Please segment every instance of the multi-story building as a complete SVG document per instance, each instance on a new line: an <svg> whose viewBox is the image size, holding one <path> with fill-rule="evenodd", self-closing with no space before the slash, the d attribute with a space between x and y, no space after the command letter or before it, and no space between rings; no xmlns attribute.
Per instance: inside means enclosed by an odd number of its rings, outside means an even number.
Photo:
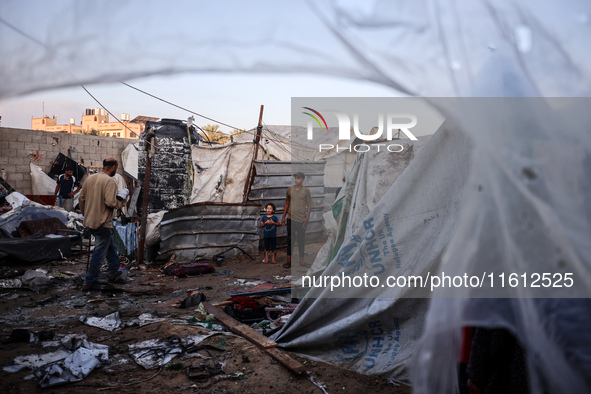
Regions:
<svg viewBox="0 0 591 394"><path fill-rule="evenodd" d="M109 122L109 116L104 109L97 108L95 109L86 109L85 114L82 116L81 125L76 125L73 118L70 119L70 124L57 125L57 116L51 117L45 116L42 118L33 118L31 122L31 129L55 132L63 132L81 134L94 134L122 138L138 138L140 134L145 128L145 122L149 120L154 121L158 121L158 118L139 116L130 121L129 114L122 114L121 118L121 122Z"/></svg>

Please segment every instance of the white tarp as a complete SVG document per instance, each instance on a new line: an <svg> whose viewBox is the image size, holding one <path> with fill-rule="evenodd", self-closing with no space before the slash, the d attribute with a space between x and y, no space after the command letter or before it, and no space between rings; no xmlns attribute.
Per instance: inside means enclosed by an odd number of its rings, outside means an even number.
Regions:
<svg viewBox="0 0 591 394"><path fill-rule="evenodd" d="M208 147L200 147L192 144L193 178L193 186L190 203L209 202L242 203L244 192L252 161L254 144L250 143L233 143L224 145Z"/></svg>
<svg viewBox="0 0 591 394"><path fill-rule="evenodd" d="M168 211L161 211L157 212L148 214L147 218L146 237L145 243L147 247L153 246L160 241L160 224L162 220L164 215Z"/></svg>
<svg viewBox="0 0 591 394"><path fill-rule="evenodd" d="M121 156L123 168L125 173L132 178L137 181L138 179L138 157L139 159L138 149L139 143L133 143L135 144L130 144L121 152Z"/></svg>
<svg viewBox="0 0 591 394"><path fill-rule="evenodd" d="M259 151L257 157L258 160L276 161L291 161L291 126L287 125L265 125L261 131L261 136L259 144ZM255 128L233 137L235 142L254 142L257 130Z"/></svg>
<svg viewBox="0 0 591 394"><path fill-rule="evenodd" d="M32 187L33 195L54 195L57 182L44 173L39 167L32 163L30 163L30 172L32 183Z"/></svg>

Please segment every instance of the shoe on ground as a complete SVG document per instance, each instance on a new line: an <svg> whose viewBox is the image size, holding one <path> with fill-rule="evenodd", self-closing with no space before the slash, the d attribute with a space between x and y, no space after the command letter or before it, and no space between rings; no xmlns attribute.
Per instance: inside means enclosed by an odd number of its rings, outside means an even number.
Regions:
<svg viewBox="0 0 591 394"><path fill-rule="evenodd" d="M100 290L101 290L101 286L97 283L94 283L90 284L84 284L82 287L82 291Z"/></svg>
<svg viewBox="0 0 591 394"><path fill-rule="evenodd" d="M108 275L107 280L111 283L119 283L123 284L126 283L127 276L127 272L125 271L118 271L113 275Z"/></svg>

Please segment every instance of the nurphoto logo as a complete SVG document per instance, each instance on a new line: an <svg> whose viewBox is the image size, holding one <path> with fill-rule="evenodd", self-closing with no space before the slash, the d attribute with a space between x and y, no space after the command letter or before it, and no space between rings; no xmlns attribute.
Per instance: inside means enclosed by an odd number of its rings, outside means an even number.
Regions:
<svg viewBox="0 0 591 394"><path fill-rule="evenodd" d="M410 140L417 141L416 136L409 130L417 125L417 118L414 114L396 113L387 113L385 117L386 121L384 125L384 113L377 113L377 127L372 128L372 134L362 134L359 128L359 113L353 113L353 127L351 127L351 121L349 115L341 111L329 110L325 110L324 113L334 115L338 123L339 140L350 140L357 138L363 141L377 141L381 140L392 141L395 135L401 132L405 134ZM307 138L310 142L314 137L314 123L318 124L321 132L328 132L329 130L327 122L324 116L318 111L309 107L301 107L305 110L303 113L311 118L307 124ZM371 150L370 145L364 144L357 144L359 145L349 146L349 151L363 152ZM403 146L398 144L392 144L385 147L390 152L402 152ZM319 151L328 150L335 148L334 144L319 144Z"/></svg>
<svg viewBox="0 0 591 394"><path fill-rule="evenodd" d="M410 114L387 113L386 117L386 140L390 141L393 139L394 131L401 131L411 140L418 140L409 129L417 125L417 116ZM372 134L362 134L359 129L359 117L358 113L353 113L353 131L356 137L365 141L375 141L382 137L384 130L384 117L383 113L378 113L378 122L377 131ZM351 124L349 116L343 112L335 111L324 111L337 117L339 128L339 139L343 140L347 140L351 139ZM302 112L315 120L322 130L324 125L327 131L328 129L327 122L320 112L308 107L301 107L314 113L314 115L308 112ZM307 140L313 140L313 123L309 120L307 131ZM410 121L404 122L396 122L393 120L400 120L405 119ZM315 116L316 114L320 120Z"/></svg>

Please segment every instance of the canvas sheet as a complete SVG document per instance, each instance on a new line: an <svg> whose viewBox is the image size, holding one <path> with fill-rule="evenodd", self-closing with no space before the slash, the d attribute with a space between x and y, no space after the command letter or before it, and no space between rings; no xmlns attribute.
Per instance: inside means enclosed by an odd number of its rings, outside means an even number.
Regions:
<svg viewBox="0 0 591 394"><path fill-rule="evenodd" d="M191 198L191 204L199 202L215 202L238 203L242 202L252 160L254 143L234 143L229 145L206 147L200 147L192 144L193 176L193 186Z"/></svg>

